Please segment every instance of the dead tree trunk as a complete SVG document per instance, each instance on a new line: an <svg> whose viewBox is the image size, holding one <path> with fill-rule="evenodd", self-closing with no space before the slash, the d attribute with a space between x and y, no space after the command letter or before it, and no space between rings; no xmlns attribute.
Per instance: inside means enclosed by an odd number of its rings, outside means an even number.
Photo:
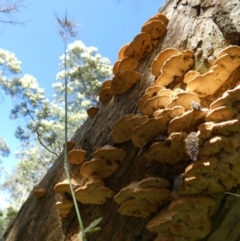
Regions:
<svg viewBox="0 0 240 241"><path fill-rule="evenodd" d="M93 118L89 118L85 123L76 133L72 139L75 143L74 148L81 148L87 150L87 158L90 160L95 150L99 147L106 145L111 145L126 150L127 156L116 173L104 180L105 185L110 188L116 193L133 181L139 181L147 177L153 176L162 177L173 183L173 177L184 171L189 162L180 162L174 166L164 163L148 162L139 148L134 147L131 141L120 144L114 143L111 133L115 123L124 115L138 113L138 102L148 87L154 85L156 79L151 73L150 67L153 60L159 52L167 48L173 47L183 51L187 49L193 51L195 63L192 68L202 74L210 70L212 62L220 50L230 45L240 45L240 2L236 0L168 0L160 10L169 20L167 32L150 54L141 61L138 70L142 75L141 80L129 91L120 95L116 95L110 100L102 105L99 111ZM9 225L4 235L5 241L62 241L79 240L76 236L79 232L76 216L73 209L66 218L60 218L55 208L55 203L60 197L53 192L54 185L65 178L63 163L62 153L45 176L38 186L46 189L47 193L44 197L37 199L30 195L15 218ZM104 241L109 240L120 241L124 240L129 241L137 240L146 241L155 240L156 234L150 232L146 229L146 225L157 213L153 213L148 217L143 219L134 217L122 216L118 213L119 206L110 198L104 205L84 205L79 202L79 206L85 226L98 217L104 217L100 225L101 231L88 236L88 240ZM226 195L224 191L208 196L217 201L212 218L211 231L201 240L210 241L238 241L240 237L240 221L238 212L240 207L240 199L234 196ZM240 79L240 66L230 76L227 84L220 88L217 95L210 95L206 100L202 102L202 106L208 108L212 101L223 94L227 87L231 89L235 87ZM80 170L75 167L71 169L73 176ZM231 192L240 194L240 189L234 187ZM157 240L180 240L171 236L171 239L156 239ZM185 238L181 240L194 240ZM162 210L161 206L158 211Z"/></svg>

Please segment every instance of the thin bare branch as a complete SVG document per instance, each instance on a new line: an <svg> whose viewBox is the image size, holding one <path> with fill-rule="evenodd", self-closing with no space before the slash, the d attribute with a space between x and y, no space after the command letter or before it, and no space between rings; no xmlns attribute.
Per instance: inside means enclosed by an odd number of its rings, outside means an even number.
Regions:
<svg viewBox="0 0 240 241"><path fill-rule="evenodd" d="M0 12L1 16L5 16L0 18L0 23L5 24L13 24L11 25L19 24L23 24L29 21L20 21L16 19L13 15L20 11L21 8L25 8L28 6L25 4L25 0L0 0Z"/></svg>

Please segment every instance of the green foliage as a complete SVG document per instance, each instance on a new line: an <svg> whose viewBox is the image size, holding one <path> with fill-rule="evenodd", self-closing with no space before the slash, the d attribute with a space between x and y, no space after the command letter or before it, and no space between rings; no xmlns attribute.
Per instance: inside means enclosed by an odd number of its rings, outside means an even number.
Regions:
<svg viewBox="0 0 240 241"><path fill-rule="evenodd" d="M91 233L96 232L101 230L102 229L96 226L102 221L102 217L100 218L99 218L93 221L84 231L84 233Z"/></svg>
<svg viewBox="0 0 240 241"><path fill-rule="evenodd" d="M8 208L5 209L7 210L0 210L0 241L4 241L3 236L4 231L10 221L14 218L17 213L18 210L12 207L8 207Z"/></svg>

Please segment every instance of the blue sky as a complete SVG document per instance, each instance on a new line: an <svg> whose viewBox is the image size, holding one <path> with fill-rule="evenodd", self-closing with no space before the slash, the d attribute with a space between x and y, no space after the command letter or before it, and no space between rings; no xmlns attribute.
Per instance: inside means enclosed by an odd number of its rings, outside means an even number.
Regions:
<svg viewBox="0 0 240 241"><path fill-rule="evenodd" d="M80 24L78 39L84 42L86 46L94 46L98 48L100 54L104 57L108 57L113 65L116 60L119 49L126 43L130 42L139 32L144 22L154 15L163 4L164 0L79 0L52 0L46 1L26 0L28 7L20 9L20 12L13 16L19 20L26 21L25 25L0 25L0 48L13 52L22 63L22 74L29 74L35 77L48 96L52 94L51 84L55 82L56 75L59 70L59 58L63 53L63 44L57 32L58 28L55 18L55 13L61 17L67 12L69 17L73 19ZM17 124L15 121L9 119L9 115L11 107L11 101L5 97L4 102L0 104L1 117L0 122L1 127L0 132L0 136L4 137L10 145L12 153L9 158L3 158L5 168L10 169L16 161L14 157L14 152L19 148L19 143L14 136L14 131Z"/></svg>

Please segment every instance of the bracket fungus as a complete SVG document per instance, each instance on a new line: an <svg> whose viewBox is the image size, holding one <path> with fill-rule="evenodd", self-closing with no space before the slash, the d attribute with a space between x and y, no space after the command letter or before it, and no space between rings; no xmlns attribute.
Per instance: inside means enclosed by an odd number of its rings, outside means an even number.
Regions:
<svg viewBox="0 0 240 241"><path fill-rule="evenodd" d="M71 150L68 154L68 159L71 164L79 165L86 161L85 157L87 153L85 150L79 149L75 149Z"/></svg>
<svg viewBox="0 0 240 241"><path fill-rule="evenodd" d="M219 123L209 122L202 123L198 128L199 129L199 133L198 135L200 139L206 139L210 138L212 134L221 135L230 135L232 134L240 131L240 121L237 119L231 119L233 120L224 121Z"/></svg>
<svg viewBox="0 0 240 241"><path fill-rule="evenodd" d="M168 48L162 51L156 56L151 65L151 71L153 75L157 77L161 75L161 70L165 62L170 58L175 55L177 55L181 53L178 49L174 48Z"/></svg>
<svg viewBox="0 0 240 241"><path fill-rule="evenodd" d="M141 99L139 100L138 104L138 108L141 112L143 107L143 106L146 101L151 98L157 95L157 93L161 90L165 89L165 87L159 86L154 86L147 88L145 91L145 93Z"/></svg>
<svg viewBox="0 0 240 241"><path fill-rule="evenodd" d="M106 146L99 148L94 152L93 157L94 158L89 161L85 162L81 167L80 174L84 177L90 178L92 176L96 176L100 178L106 178L110 176L117 171L120 166L121 163L126 156L127 154L125 150L116 148L109 145L106 145Z"/></svg>
<svg viewBox="0 0 240 241"><path fill-rule="evenodd" d="M58 183L54 186L54 192L57 193L64 194L62 193L67 193L71 195L71 192L69 183L68 179L65 179L65 180ZM71 183L73 187L73 189L76 189L79 185L75 179L71 178Z"/></svg>
<svg viewBox="0 0 240 241"><path fill-rule="evenodd" d="M186 90L188 91L192 91L198 94L202 97L206 97L207 96L212 95L228 80L230 76L240 65L240 47L236 46L230 46L219 53L216 60L213 62L213 66L208 72L198 76L188 82Z"/></svg>
<svg viewBox="0 0 240 241"><path fill-rule="evenodd" d="M162 141L153 143L150 148L146 151L145 156L148 160L149 161L154 161L164 163L168 163L172 165L182 161L182 160L186 160L190 159L187 156L185 148L185 139L187 135L186 133L176 132L178 133L172 133L169 137Z"/></svg>
<svg viewBox="0 0 240 241"><path fill-rule="evenodd" d="M169 21L165 14L161 13L158 13L152 17L149 19L148 19L146 23L153 20L158 20L162 21L165 25L166 26L167 26Z"/></svg>
<svg viewBox="0 0 240 241"><path fill-rule="evenodd" d="M165 25L162 21L158 20L149 20L151 21L147 21L143 26L142 25L141 32L146 32L150 34L151 36L151 41L153 46L155 47L157 44L160 38L164 37L163 36L167 31L167 29Z"/></svg>
<svg viewBox="0 0 240 241"><path fill-rule="evenodd" d="M168 128L168 133L170 134L174 132L178 132L181 131L189 133L193 131L197 128L197 126L205 122L205 117L207 114L209 109L203 108L201 110L197 111L193 110L189 110L185 112L181 115L176 117L170 121Z"/></svg>
<svg viewBox="0 0 240 241"><path fill-rule="evenodd" d="M138 60L140 60L144 58L152 51L151 36L150 34L146 32L141 32L143 33L138 34L133 40L126 48L124 52L124 57L132 57Z"/></svg>
<svg viewBox="0 0 240 241"><path fill-rule="evenodd" d="M111 99L114 94L111 88L110 87L106 87L102 89L99 94L99 100L102 104L106 102L110 99Z"/></svg>
<svg viewBox="0 0 240 241"><path fill-rule="evenodd" d="M90 118L93 118L99 110L99 108L97 107L90 107L87 111L87 113Z"/></svg>
<svg viewBox="0 0 240 241"><path fill-rule="evenodd" d="M172 108L176 106L181 106L186 110L191 110L192 108L192 103L193 101L199 103L199 105L201 101L197 94L190 92L185 92L186 91L176 94L172 101L165 107L170 108Z"/></svg>
<svg viewBox="0 0 240 241"><path fill-rule="evenodd" d="M144 122L139 126L132 130L132 141L135 147L141 148L147 141L151 140L155 137L161 134L164 134L167 129L167 121L164 117L160 117L158 118L154 118L150 119L145 122Z"/></svg>
<svg viewBox="0 0 240 241"><path fill-rule="evenodd" d="M156 96L151 98L146 101L143 105L142 110L141 110L144 115L149 115L147 116L152 117L154 114L154 112L160 109L163 109L171 103L172 99L172 97L168 95L162 95L158 96L158 95Z"/></svg>
<svg viewBox="0 0 240 241"><path fill-rule="evenodd" d="M118 143L122 143L131 140L131 128L128 124L127 121L133 117L134 116L133 114L129 114L122 117L116 122L113 128L112 135L114 142Z"/></svg>
<svg viewBox="0 0 240 241"><path fill-rule="evenodd" d="M39 198L40 198L46 195L46 190L43 188L38 188L36 189L32 192L32 193L34 197Z"/></svg>
<svg viewBox="0 0 240 241"><path fill-rule="evenodd" d="M194 64L193 53L192 51L187 50L175 55L174 55L168 59L164 62L160 71L160 75L157 79L156 81L156 85L165 86L169 85L172 81L173 82L175 77L177 76L182 77L191 67Z"/></svg>
<svg viewBox="0 0 240 241"><path fill-rule="evenodd" d="M63 217L67 217L67 215L70 211L73 205L73 202L69 200L65 200L63 201L58 201L55 205L55 206L58 211L60 216Z"/></svg>
<svg viewBox="0 0 240 241"><path fill-rule="evenodd" d="M141 78L141 74L135 71L127 70L126 71L120 72L119 72L113 77L111 85L111 91L115 94L122 94L126 92L131 89L133 85L135 85L140 78Z"/></svg>
<svg viewBox="0 0 240 241"><path fill-rule="evenodd" d="M152 177L143 179L139 182L133 182L124 188L117 194L113 197L115 202L120 205L118 212L122 215L132 216L136 217L145 218L151 214L152 212L156 212L158 208L163 205L170 200L170 195L171 193L169 189L170 183L166 180L162 178L157 178Z"/></svg>
<svg viewBox="0 0 240 241"><path fill-rule="evenodd" d="M227 106L232 106L234 107L240 100L240 84L233 89L227 90L227 91L223 93L222 97L219 98L214 101L210 104L210 110L212 110L218 107Z"/></svg>
<svg viewBox="0 0 240 241"><path fill-rule="evenodd" d="M113 68L113 73L115 76L118 72L122 72L128 70L134 71L138 68L139 64L139 61L136 59L132 57L126 57L122 59L117 61L114 65Z"/></svg>
<svg viewBox="0 0 240 241"><path fill-rule="evenodd" d="M154 118L158 118L162 116L163 117L167 118L169 121L173 119L178 116L181 116L184 112L184 108L181 106L176 106L172 108L169 108L162 109L155 111L153 116Z"/></svg>
<svg viewBox="0 0 240 241"><path fill-rule="evenodd" d="M114 126L113 129L112 135L114 142L118 143L122 143L128 141L132 139L132 130L148 120L148 116L146 115L136 114L138 115L131 114L129 115L124 116L117 121Z"/></svg>
<svg viewBox="0 0 240 241"><path fill-rule="evenodd" d="M96 204L96 205L105 203L106 202L108 198L112 198L114 194L112 190L109 188L105 186L103 181L98 179L91 179L84 184L84 185L75 190L75 196L78 201L84 204Z"/></svg>
<svg viewBox="0 0 240 241"><path fill-rule="evenodd" d="M211 217L215 205L215 201L209 197L203 196L188 196L175 199L171 203L167 208L163 210L147 224L146 228L151 232L155 233L160 237L170 237L170 240L182 240L177 238L178 237L183 240L196 241L201 239L207 235L211 229ZM156 240L169 240L159 238L161 239ZM177 239L173 239L174 236Z"/></svg>
<svg viewBox="0 0 240 241"><path fill-rule="evenodd" d="M128 42L127 44L126 44L123 46L121 48L118 53L118 60L120 60L124 58L124 52L129 44Z"/></svg>

